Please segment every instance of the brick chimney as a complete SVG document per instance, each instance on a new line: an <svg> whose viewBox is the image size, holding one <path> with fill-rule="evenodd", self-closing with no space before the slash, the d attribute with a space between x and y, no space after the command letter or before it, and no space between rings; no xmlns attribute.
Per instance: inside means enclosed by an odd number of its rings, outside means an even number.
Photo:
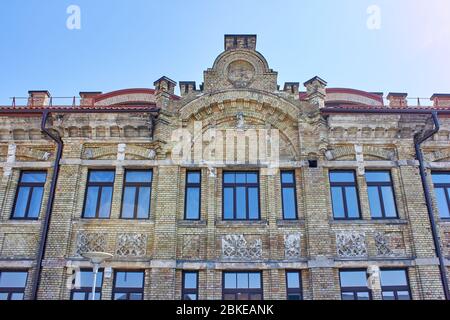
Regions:
<svg viewBox="0 0 450 320"><path fill-rule="evenodd" d="M166 92L173 95L176 84L176 82L165 76L162 77L154 82L155 89L158 91Z"/></svg>
<svg viewBox="0 0 450 320"><path fill-rule="evenodd" d="M444 107L450 107L450 94L444 94L434 93L430 99L432 102L433 100L433 105L435 108Z"/></svg>
<svg viewBox="0 0 450 320"><path fill-rule="evenodd" d="M179 86L180 84L180 93L182 97L187 95L196 91L196 82L194 81L180 81Z"/></svg>
<svg viewBox="0 0 450 320"><path fill-rule="evenodd" d="M408 95L407 93L394 93L392 92L387 95L387 99L389 102L389 107L394 108L405 108L408 106L407 99L406 99Z"/></svg>
<svg viewBox="0 0 450 320"><path fill-rule="evenodd" d="M319 77L317 76L316 76L304 83L304 87L305 86L307 90L306 95L306 100L308 100L311 104L316 106L320 109L325 107L326 88L327 82Z"/></svg>
<svg viewBox="0 0 450 320"><path fill-rule="evenodd" d="M252 35L248 34L235 34L233 35L229 34L224 36L224 47L225 51L239 49L241 49L256 50L256 46L257 36L253 34Z"/></svg>
<svg viewBox="0 0 450 320"><path fill-rule="evenodd" d="M94 104L94 98L97 96L102 94L102 92L80 92L79 95L81 99L80 101L80 105L83 106L90 106Z"/></svg>
<svg viewBox="0 0 450 320"><path fill-rule="evenodd" d="M48 90L31 90L27 93L29 94L28 101L28 106L31 107L40 107L47 106L50 104L50 100L51 96Z"/></svg>
<svg viewBox="0 0 450 320"><path fill-rule="evenodd" d="M299 82L286 82L284 85L283 91L290 97L291 97L298 100L299 98Z"/></svg>

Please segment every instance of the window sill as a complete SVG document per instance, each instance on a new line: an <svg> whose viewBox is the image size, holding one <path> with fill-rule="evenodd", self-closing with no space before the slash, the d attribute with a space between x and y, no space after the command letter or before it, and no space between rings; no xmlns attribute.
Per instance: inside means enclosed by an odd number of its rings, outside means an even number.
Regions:
<svg viewBox="0 0 450 320"><path fill-rule="evenodd" d="M290 220L278 219L276 223L278 227L294 227L303 226L305 221L303 220L305 219Z"/></svg>
<svg viewBox="0 0 450 320"><path fill-rule="evenodd" d="M179 220L178 219L177 224L179 227L205 227L207 223L206 222L205 220Z"/></svg>
<svg viewBox="0 0 450 320"><path fill-rule="evenodd" d="M375 224L394 225L403 225L408 224L408 221L404 219L384 219L358 220L336 220L332 219L331 221L330 219L330 224L353 224L364 225Z"/></svg>
<svg viewBox="0 0 450 320"><path fill-rule="evenodd" d="M216 220L214 224L218 227L242 227L257 226L266 227L268 224L267 220L246 220L248 221L242 220Z"/></svg>

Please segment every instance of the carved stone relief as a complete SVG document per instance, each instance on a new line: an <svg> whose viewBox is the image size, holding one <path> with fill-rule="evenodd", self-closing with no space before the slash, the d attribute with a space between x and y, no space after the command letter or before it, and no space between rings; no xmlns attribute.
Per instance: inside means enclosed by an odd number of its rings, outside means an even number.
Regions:
<svg viewBox="0 0 450 320"><path fill-rule="evenodd" d="M296 259L301 257L301 253L300 240L301 236L300 233L292 233L290 234L285 234L284 237L284 245L285 259Z"/></svg>
<svg viewBox="0 0 450 320"><path fill-rule="evenodd" d="M337 254L340 257L363 257L367 256L367 251L365 237L365 233L353 232L341 232L336 234L336 238Z"/></svg>
<svg viewBox="0 0 450 320"><path fill-rule="evenodd" d="M133 233L131 234L119 234L117 238L116 253L117 256L128 257L140 257L146 255L147 243L147 235L140 233Z"/></svg>
<svg viewBox="0 0 450 320"><path fill-rule="evenodd" d="M262 241L259 237L251 236L247 236L235 234L230 235L226 235L222 237L222 258L230 259L249 260L258 259L262 258Z"/></svg>
<svg viewBox="0 0 450 320"><path fill-rule="evenodd" d="M79 255L86 252L105 252L106 248L106 238L105 234L99 233L79 233L77 238L76 249L76 253Z"/></svg>

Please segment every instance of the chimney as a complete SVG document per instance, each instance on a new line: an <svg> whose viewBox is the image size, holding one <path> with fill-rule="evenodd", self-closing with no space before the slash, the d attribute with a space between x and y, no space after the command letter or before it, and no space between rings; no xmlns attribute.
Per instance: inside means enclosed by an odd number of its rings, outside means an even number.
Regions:
<svg viewBox="0 0 450 320"><path fill-rule="evenodd" d="M296 96L298 96L299 92L299 82L287 82L284 84L284 88L283 91L287 93L292 94Z"/></svg>
<svg viewBox="0 0 450 320"><path fill-rule="evenodd" d="M405 108L408 106L407 99L406 99L408 95L407 93L394 93L392 92L387 95L387 99L389 102L389 107L394 108Z"/></svg>
<svg viewBox="0 0 450 320"><path fill-rule="evenodd" d="M241 49L256 50L256 46L257 36L253 34L252 35L248 34L237 34L231 35L229 34L224 36L224 47L225 51L232 50Z"/></svg>
<svg viewBox="0 0 450 320"><path fill-rule="evenodd" d="M176 82L172 80L165 76L162 77L154 82L155 89L158 91L166 92L172 95L174 94L174 90L176 85Z"/></svg>
<svg viewBox="0 0 450 320"><path fill-rule="evenodd" d="M450 94L444 94L434 93L430 99L432 102L433 100L433 107L437 108L442 107L450 107Z"/></svg>
<svg viewBox="0 0 450 320"><path fill-rule="evenodd" d="M28 92L29 96L28 101L28 106L31 107L38 107L49 106L51 98L49 91L45 90L31 90L29 91Z"/></svg>
<svg viewBox="0 0 450 320"><path fill-rule="evenodd" d="M307 90L306 95L306 100L307 100L312 104L316 106L320 109L325 107L326 88L327 82L319 77L317 76L316 76L304 83L304 87L305 86Z"/></svg>
<svg viewBox="0 0 450 320"><path fill-rule="evenodd" d="M80 101L80 105L83 106L92 106L94 103L94 98L97 96L102 94L102 92L80 92L79 95L81 99Z"/></svg>
<svg viewBox="0 0 450 320"><path fill-rule="evenodd" d="M187 95L196 91L196 82L194 81L180 81L180 93L182 97Z"/></svg>

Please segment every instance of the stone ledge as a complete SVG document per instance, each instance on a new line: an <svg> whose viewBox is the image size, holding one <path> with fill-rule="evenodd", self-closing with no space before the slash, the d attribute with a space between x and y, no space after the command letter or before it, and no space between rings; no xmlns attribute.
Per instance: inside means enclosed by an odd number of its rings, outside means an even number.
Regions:
<svg viewBox="0 0 450 320"><path fill-rule="evenodd" d="M184 227L197 228L206 227L207 223L207 221L205 220L178 220L177 222L177 226L180 227Z"/></svg>
<svg viewBox="0 0 450 320"><path fill-rule="evenodd" d="M335 225L369 225L373 224L376 225L405 225L409 222L405 219L382 219L360 220L340 220L330 219L330 224Z"/></svg>
<svg viewBox="0 0 450 320"><path fill-rule="evenodd" d="M268 225L268 221L266 220L244 221L240 221L230 220L231 221L225 220L216 220L214 224L218 227L267 227Z"/></svg>

